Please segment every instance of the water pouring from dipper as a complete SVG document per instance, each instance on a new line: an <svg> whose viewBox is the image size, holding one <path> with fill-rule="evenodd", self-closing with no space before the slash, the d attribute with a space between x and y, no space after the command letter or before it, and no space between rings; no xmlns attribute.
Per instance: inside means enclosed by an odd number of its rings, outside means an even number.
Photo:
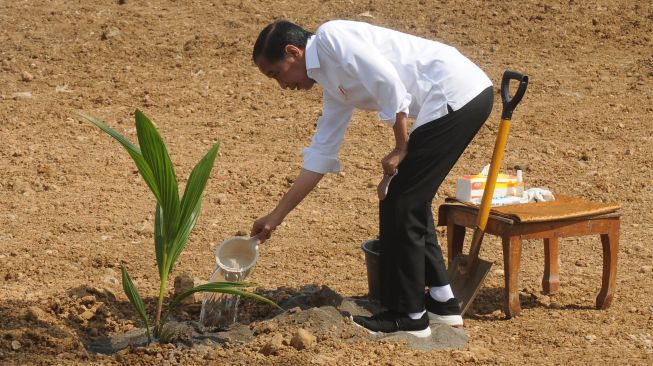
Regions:
<svg viewBox="0 0 653 366"><path fill-rule="evenodd" d="M242 282L248 276L258 260L259 254L258 246L260 243L258 236L249 237L236 236L224 240L218 247L215 254L216 266L209 281L210 282L224 281L229 282ZM211 293L205 293L202 304L200 316L200 323L207 327L227 328L237 321L237 315L239 295Z"/></svg>

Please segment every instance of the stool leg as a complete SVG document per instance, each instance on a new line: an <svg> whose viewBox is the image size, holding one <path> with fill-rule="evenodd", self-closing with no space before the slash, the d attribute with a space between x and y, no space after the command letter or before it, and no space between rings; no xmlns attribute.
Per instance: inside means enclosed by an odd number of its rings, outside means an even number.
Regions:
<svg viewBox="0 0 653 366"><path fill-rule="evenodd" d="M544 273L542 281L543 294L553 294L559 291L558 256L558 237L544 238Z"/></svg>
<svg viewBox="0 0 653 366"><path fill-rule="evenodd" d="M453 260L456 256L461 254L463 248L466 229L464 226L456 225L454 224L452 219L448 219L447 226L447 239L448 251L447 250L448 257L448 265L452 263Z"/></svg>
<svg viewBox="0 0 653 366"><path fill-rule="evenodd" d="M611 304L613 298L616 282L616 275L617 259L619 244L619 221L615 220L615 223L610 228L608 234L602 234L601 239L603 250L603 264L602 287L596 299L596 309L607 309Z"/></svg>
<svg viewBox="0 0 653 366"><path fill-rule="evenodd" d="M513 317L519 315L521 310L519 296L519 274L521 251L521 236L504 236L502 238L504 265L504 277L505 281L504 302L504 311L507 317Z"/></svg>

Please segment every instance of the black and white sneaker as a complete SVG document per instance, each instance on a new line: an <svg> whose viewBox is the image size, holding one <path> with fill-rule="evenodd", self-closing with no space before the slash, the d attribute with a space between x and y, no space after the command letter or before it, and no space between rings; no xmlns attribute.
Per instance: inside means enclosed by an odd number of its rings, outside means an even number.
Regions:
<svg viewBox="0 0 653 366"><path fill-rule="evenodd" d="M354 323L363 327L369 332L373 334L384 333L391 333L399 331L403 331L420 338L430 337L431 331L429 324L429 319L426 312L421 318L416 320L412 319L406 314L389 311L386 311L370 317L358 316L352 316Z"/></svg>
<svg viewBox="0 0 653 366"><path fill-rule="evenodd" d="M425 307L430 320L433 323L445 324L452 326L463 326L463 319L461 315L461 310L459 304L459 300L455 298L452 298L445 302L440 302L435 300L427 293L425 296Z"/></svg>

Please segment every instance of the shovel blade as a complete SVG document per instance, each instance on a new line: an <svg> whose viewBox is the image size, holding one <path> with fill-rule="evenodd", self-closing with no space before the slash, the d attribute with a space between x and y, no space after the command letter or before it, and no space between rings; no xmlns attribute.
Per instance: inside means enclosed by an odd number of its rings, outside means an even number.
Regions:
<svg viewBox="0 0 653 366"><path fill-rule="evenodd" d="M456 257L450 265L448 270L450 285L455 296L461 303L461 317L466 312L478 293L493 264L480 258L476 258L477 265L472 268L467 269L469 257L461 255Z"/></svg>

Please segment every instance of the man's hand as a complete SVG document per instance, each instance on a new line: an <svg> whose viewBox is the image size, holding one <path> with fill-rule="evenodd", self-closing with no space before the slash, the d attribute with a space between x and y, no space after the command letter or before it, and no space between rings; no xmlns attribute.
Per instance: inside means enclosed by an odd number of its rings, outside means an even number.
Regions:
<svg viewBox="0 0 653 366"><path fill-rule="evenodd" d="M396 171L398 166L405 157L407 153L406 149L395 148L388 154L382 159L382 164L383 170L385 175L390 176L394 175Z"/></svg>
<svg viewBox="0 0 653 366"><path fill-rule="evenodd" d="M270 238L271 234L282 221L273 211L266 215L256 220L253 225L250 234L251 237L258 235L260 242L263 243Z"/></svg>
<svg viewBox="0 0 653 366"><path fill-rule="evenodd" d="M377 194L379 201L383 201L386 197L388 192L390 183L394 175L387 175L385 173L380 183L378 184L377 189Z"/></svg>

